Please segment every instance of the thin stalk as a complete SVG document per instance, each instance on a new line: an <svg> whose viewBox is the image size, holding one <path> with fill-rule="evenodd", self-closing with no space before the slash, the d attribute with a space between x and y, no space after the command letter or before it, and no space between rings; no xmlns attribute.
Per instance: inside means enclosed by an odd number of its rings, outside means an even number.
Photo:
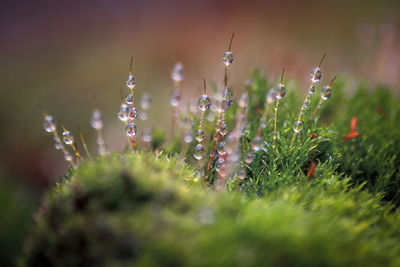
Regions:
<svg viewBox="0 0 400 267"><path fill-rule="evenodd" d="M89 159L92 160L92 159L91 155L89 151L83 135L83 134L79 125L77 125L78 130L80 135L80 138L86 154Z"/></svg>

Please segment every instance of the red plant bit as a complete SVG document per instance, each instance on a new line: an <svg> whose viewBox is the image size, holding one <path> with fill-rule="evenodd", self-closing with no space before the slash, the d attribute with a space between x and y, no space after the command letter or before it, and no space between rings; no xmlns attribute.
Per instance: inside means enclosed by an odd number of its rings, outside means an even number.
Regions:
<svg viewBox="0 0 400 267"><path fill-rule="evenodd" d="M214 156L216 146L218 139L218 133L217 130L214 136L214 141L212 149L209 160L208 164L205 178L206 182L208 181L209 174L211 166L211 163Z"/></svg>
<svg viewBox="0 0 400 267"><path fill-rule="evenodd" d="M317 165L313 160L310 165L309 170L307 175L308 181L311 181L314 175L316 168Z"/></svg>
<svg viewBox="0 0 400 267"><path fill-rule="evenodd" d="M357 118L355 117L353 117L351 121L350 129L350 133L348 133L345 137L344 135L344 140L348 140L353 139L359 136L359 132L357 131L356 130L357 122Z"/></svg>
<svg viewBox="0 0 400 267"><path fill-rule="evenodd" d="M355 132L356 131L357 119L356 117L353 117L351 121L351 132Z"/></svg>
<svg viewBox="0 0 400 267"><path fill-rule="evenodd" d="M315 133L313 133L310 137L311 140L317 137L317 134Z"/></svg>

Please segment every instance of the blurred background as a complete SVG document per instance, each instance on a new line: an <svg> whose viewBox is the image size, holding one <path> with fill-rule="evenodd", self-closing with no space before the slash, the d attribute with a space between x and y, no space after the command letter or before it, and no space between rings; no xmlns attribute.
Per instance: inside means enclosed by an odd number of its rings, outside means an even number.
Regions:
<svg viewBox="0 0 400 267"><path fill-rule="evenodd" d="M78 137L75 125L80 124L92 153L96 152L95 140L96 134L89 126L94 103L104 112L106 141L111 150L121 151L126 143L122 124L117 118L120 102L120 89L128 93L125 83L128 75L130 56L134 57L133 72L136 78L136 100L145 92L151 93L153 103L148 120L139 124L139 130L149 126L170 130L171 107L169 101L173 85L169 75L177 59L177 50L185 68L182 97L184 102L200 94L203 77L218 84L222 82L223 68L221 57L226 50L231 34L235 32L232 50L236 57L230 74L235 93L244 90L244 84L256 67L272 79L276 79L282 67L286 68L286 79L295 79L300 88L306 88L309 72L319 61L323 53L328 53L323 67L325 82L335 75L352 78L346 83L349 90L359 81L366 81L371 84L389 84L394 91L399 91L400 79L400 1L389 1L257 1L253 0L241 1L127 0L104 1L2 1L0 12L0 82L1 94L0 117L2 124L0 135L0 263L12 264L12 260L20 250L22 241L39 203L42 192L64 173L67 167L60 152L54 149L53 138L43 130L42 116L37 106L41 103L49 114L60 117L66 126Z"/></svg>

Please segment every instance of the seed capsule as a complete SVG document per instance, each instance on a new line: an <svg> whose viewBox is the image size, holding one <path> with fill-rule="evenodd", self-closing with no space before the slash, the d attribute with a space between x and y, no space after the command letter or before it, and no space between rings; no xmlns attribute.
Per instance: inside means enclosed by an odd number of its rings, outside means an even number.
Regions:
<svg viewBox="0 0 400 267"><path fill-rule="evenodd" d="M324 101L325 100L329 99L332 95L332 90L331 86L327 85L328 86L324 86L321 91L321 97Z"/></svg>
<svg viewBox="0 0 400 267"><path fill-rule="evenodd" d="M46 115L44 119L44 123L43 124L45 131L50 132L52 132L56 130L56 125L54 120L52 116Z"/></svg>
<svg viewBox="0 0 400 267"><path fill-rule="evenodd" d="M281 99L286 95L286 90L285 86L281 83L277 86L276 91L276 98L280 100Z"/></svg>
<svg viewBox="0 0 400 267"><path fill-rule="evenodd" d="M198 103L198 107L201 111L205 111L209 109L211 104L210 98L206 95L203 95L199 98Z"/></svg>
<svg viewBox="0 0 400 267"><path fill-rule="evenodd" d="M172 71L171 76L172 80L176 82L180 82L182 81L184 77L184 73L183 64L179 62L180 63L176 63Z"/></svg>
<svg viewBox="0 0 400 267"><path fill-rule="evenodd" d="M302 131L303 127L303 123L300 121L296 121L294 124L293 129L295 133L300 133L298 132Z"/></svg>
<svg viewBox="0 0 400 267"><path fill-rule="evenodd" d="M103 128L104 124L104 123L101 112L101 111L97 109L93 111L93 113L91 121L91 125L94 129L99 130Z"/></svg>
<svg viewBox="0 0 400 267"><path fill-rule="evenodd" d="M170 102L173 107L175 107L179 105L180 101L180 95L178 91L174 90L172 94Z"/></svg>
<svg viewBox="0 0 400 267"><path fill-rule="evenodd" d="M317 67L312 70L310 75L310 79L312 83L316 83L320 81L322 77L322 73L320 68L318 67Z"/></svg>
<svg viewBox="0 0 400 267"><path fill-rule="evenodd" d="M128 123L125 128L125 132L127 136L132 138L136 135L137 131L137 127L135 123Z"/></svg>
<svg viewBox="0 0 400 267"><path fill-rule="evenodd" d="M230 63L231 65L234 59L234 57L231 51L227 51L223 56L222 60L224 65L227 67L230 66Z"/></svg>
<svg viewBox="0 0 400 267"><path fill-rule="evenodd" d="M128 94L125 100L125 103L130 106L131 105L133 104L134 100L132 94Z"/></svg>
<svg viewBox="0 0 400 267"><path fill-rule="evenodd" d="M195 158L195 159L199 160L203 159L204 155L205 155L205 151L204 147L200 144L198 144L195 148L193 154L193 155Z"/></svg>
<svg viewBox="0 0 400 267"><path fill-rule="evenodd" d="M136 84L136 83L135 79L133 75L129 75L128 78L127 82L126 83L127 87L132 90L135 86Z"/></svg>
<svg viewBox="0 0 400 267"><path fill-rule="evenodd" d="M69 131L64 131L63 134L63 139L64 143L69 145L73 143L74 142L74 138L71 132Z"/></svg>
<svg viewBox="0 0 400 267"><path fill-rule="evenodd" d="M124 104L121 104L119 113L118 114L118 118L122 121L127 121L129 117L129 108L126 104L122 103Z"/></svg>

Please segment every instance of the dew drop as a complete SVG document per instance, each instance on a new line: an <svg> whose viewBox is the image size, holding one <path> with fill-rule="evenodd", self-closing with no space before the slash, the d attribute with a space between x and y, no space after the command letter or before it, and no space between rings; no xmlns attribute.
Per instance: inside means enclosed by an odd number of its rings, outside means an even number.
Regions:
<svg viewBox="0 0 400 267"><path fill-rule="evenodd" d="M129 89L133 89L135 87L136 83L135 79L133 75L129 75L126 84Z"/></svg>
<svg viewBox="0 0 400 267"><path fill-rule="evenodd" d="M282 99L286 94L286 89L284 85L283 84L279 84L276 88L276 98L278 99Z"/></svg>
<svg viewBox="0 0 400 267"><path fill-rule="evenodd" d="M72 155L67 151L65 151L64 155L64 159L69 162L71 162L73 159Z"/></svg>
<svg viewBox="0 0 400 267"><path fill-rule="evenodd" d="M177 82L181 82L183 80L184 76L184 71L183 64L179 62L180 63L176 63L171 73L171 77L173 81Z"/></svg>
<svg viewBox="0 0 400 267"><path fill-rule="evenodd" d="M135 123L128 123L125 128L125 132L127 136L132 138L136 135L137 131L137 127Z"/></svg>
<svg viewBox="0 0 400 267"><path fill-rule="evenodd" d="M320 68L318 67L317 67L312 70L310 75L310 79L312 83L316 83L320 81L322 77L322 73Z"/></svg>
<svg viewBox="0 0 400 267"><path fill-rule="evenodd" d="M142 109L145 110L149 109L151 106L151 98L149 94L148 93L144 93L141 98L141 102L140 104Z"/></svg>
<svg viewBox="0 0 400 267"><path fill-rule="evenodd" d="M270 89L267 95L266 100L268 104L272 104L276 99L277 95L276 91L273 87L272 89Z"/></svg>
<svg viewBox="0 0 400 267"><path fill-rule="evenodd" d="M300 133L298 132L302 131L303 127L303 125L301 121L296 121L294 124L293 129L295 133Z"/></svg>
<svg viewBox="0 0 400 267"><path fill-rule="evenodd" d="M73 143L74 142L74 138L71 132L69 131L64 131L63 134L63 139L64 143L68 144L69 145Z"/></svg>
<svg viewBox="0 0 400 267"><path fill-rule="evenodd" d="M195 159L199 160L203 159L204 155L205 155L205 151L204 147L200 144L198 144L195 148L193 154L193 155L195 158Z"/></svg>
<svg viewBox="0 0 400 267"><path fill-rule="evenodd" d="M233 53L231 51L227 51L223 56L222 60L224 65L227 67L231 65L234 59Z"/></svg>
<svg viewBox="0 0 400 267"><path fill-rule="evenodd" d="M205 133L204 130L201 130L199 129L196 134L196 140L200 142L201 142L203 141L205 137Z"/></svg>
<svg viewBox="0 0 400 267"><path fill-rule="evenodd" d="M184 142L189 144L190 143L193 141L193 136L191 132L189 130L184 136Z"/></svg>
<svg viewBox="0 0 400 267"><path fill-rule="evenodd" d="M132 94L130 94L132 93L128 94L125 100L125 103L130 106L131 105L133 104L134 100Z"/></svg>
<svg viewBox="0 0 400 267"><path fill-rule="evenodd" d="M91 121L91 125L94 129L99 130L103 128L104 124L104 123L101 112L101 111L97 109L93 111L93 113Z"/></svg>
<svg viewBox="0 0 400 267"><path fill-rule="evenodd" d="M174 90L173 92L170 100L171 106L175 107L179 105L180 101L180 93L178 91Z"/></svg>
<svg viewBox="0 0 400 267"><path fill-rule="evenodd" d="M129 108L126 104L122 103L124 104L121 104L119 113L118 114L118 118L122 121L127 121L128 119L129 112Z"/></svg>
<svg viewBox="0 0 400 267"><path fill-rule="evenodd" d="M248 94L246 93L242 93L239 98L238 103L239 107L243 109L247 107L248 105Z"/></svg>
<svg viewBox="0 0 400 267"><path fill-rule="evenodd" d="M332 95L332 88L328 85L329 86L324 86L321 91L321 97L324 101L325 100L329 99Z"/></svg>
<svg viewBox="0 0 400 267"><path fill-rule="evenodd" d="M211 104L210 98L206 95L203 95L199 98L198 103L198 107L201 111L205 111L209 109Z"/></svg>
<svg viewBox="0 0 400 267"><path fill-rule="evenodd" d="M54 120L52 116L48 115L46 115L44 119L44 121L43 125L46 132L52 132L56 130L56 125Z"/></svg>

